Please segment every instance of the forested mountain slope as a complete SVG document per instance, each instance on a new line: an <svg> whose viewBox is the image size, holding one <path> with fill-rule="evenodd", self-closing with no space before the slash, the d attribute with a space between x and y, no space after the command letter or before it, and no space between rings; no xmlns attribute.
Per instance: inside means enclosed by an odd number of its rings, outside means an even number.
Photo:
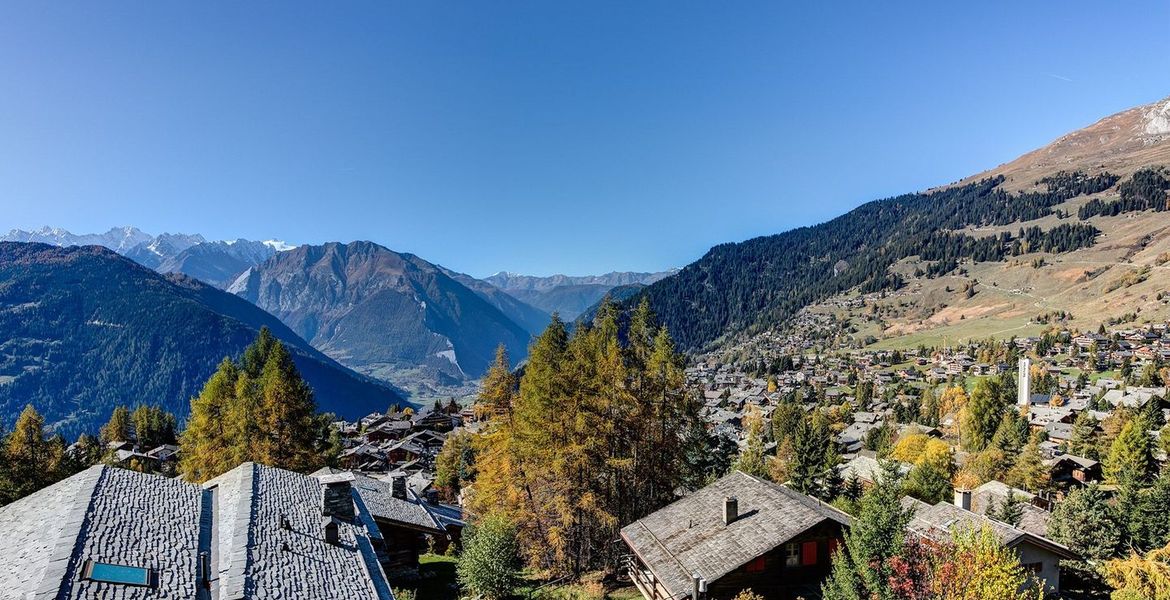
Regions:
<svg viewBox="0 0 1170 600"><path fill-rule="evenodd" d="M952 186L870 202L828 222L742 242L719 245L675 275L653 284L626 303L647 297L680 344L694 351L726 336L768 329L806 306L850 290L868 292L901 288L909 278L953 275L974 265L1036 258L1037 268L1063 254L1092 247L1120 226L1120 219L1137 219L1152 225L1164 219L1166 176L1152 160L1169 159L1168 150L1170 102L1164 101L1127 111L1089 127L1094 132L1071 134L1002 168ZM911 271L889 268L908 259L917 263ZM1157 239L1157 232L1150 230L1146 243Z"/></svg>
<svg viewBox="0 0 1170 600"><path fill-rule="evenodd" d="M42 244L0 243L0 421L9 426L26 403L32 403L56 429L72 436L80 432L95 432L115 405L158 404L182 417L188 412L188 402L224 357L238 355L265 326L290 347L297 365L314 390L320 409L355 418L402 400L392 388L349 370L313 349L276 318L241 299L183 275L161 275L98 245L61 248Z"/></svg>

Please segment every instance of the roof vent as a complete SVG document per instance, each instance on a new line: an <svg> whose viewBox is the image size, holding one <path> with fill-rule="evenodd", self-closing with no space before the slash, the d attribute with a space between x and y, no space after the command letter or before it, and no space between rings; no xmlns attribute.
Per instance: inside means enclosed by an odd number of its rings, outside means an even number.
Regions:
<svg viewBox="0 0 1170 600"><path fill-rule="evenodd" d="M732 496L724 497L723 506L723 521L725 525L728 525L735 521L738 517L738 502L736 497Z"/></svg>
<svg viewBox="0 0 1170 600"><path fill-rule="evenodd" d="M339 534L339 523L334 517L328 517L325 521L324 526L325 540L328 544L335 545L340 545Z"/></svg>

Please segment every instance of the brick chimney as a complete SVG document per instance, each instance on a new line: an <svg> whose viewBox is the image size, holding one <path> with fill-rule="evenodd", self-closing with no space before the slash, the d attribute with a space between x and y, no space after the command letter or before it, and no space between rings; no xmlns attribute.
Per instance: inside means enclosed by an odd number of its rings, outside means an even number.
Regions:
<svg viewBox="0 0 1170 600"><path fill-rule="evenodd" d="M738 502L736 497L732 496L724 497L723 504L723 521L725 525L728 525L735 521L738 517Z"/></svg>

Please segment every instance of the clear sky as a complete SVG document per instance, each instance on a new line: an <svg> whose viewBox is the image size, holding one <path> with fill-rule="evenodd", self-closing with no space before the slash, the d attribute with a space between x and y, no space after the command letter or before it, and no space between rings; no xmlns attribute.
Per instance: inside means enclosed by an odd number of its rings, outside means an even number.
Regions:
<svg viewBox="0 0 1170 600"><path fill-rule="evenodd" d="M150 232L199 232L211 238L279 238L298 243L369 239L481 277L499 270L539 274L661 269L690 263L712 245L819 222L872 199L941 184L990 168L1108 114L1170 95L1170 3L1030 2L551 2L378 1L374 2L36 2L0 3L0 229L53 225L84 233L130 223Z"/></svg>

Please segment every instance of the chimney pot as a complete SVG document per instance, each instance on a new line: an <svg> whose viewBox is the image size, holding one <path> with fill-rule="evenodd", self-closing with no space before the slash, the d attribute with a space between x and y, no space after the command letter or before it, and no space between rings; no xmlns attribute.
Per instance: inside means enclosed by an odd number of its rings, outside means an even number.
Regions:
<svg viewBox="0 0 1170 600"><path fill-rule="evenodd" d="M724 497L723 508L723 521L725 525L728 525L735 521L738 517L738 502L736 497L732 496Z"/></svg>

